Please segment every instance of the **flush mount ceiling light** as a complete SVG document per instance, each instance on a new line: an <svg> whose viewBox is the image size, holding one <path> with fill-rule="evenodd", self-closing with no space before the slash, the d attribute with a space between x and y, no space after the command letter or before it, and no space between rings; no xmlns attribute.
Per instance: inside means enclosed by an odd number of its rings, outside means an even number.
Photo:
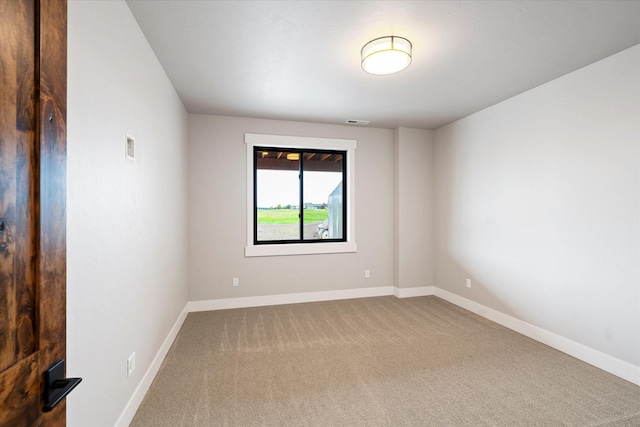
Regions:
<svg viewBox="0 0 640 427"><path fill-rule="evenodd" d="M372 40L363 46L361 53L361 63L363 70L370 74L381 75L386 75L398 72L408 67L412 60L412 45L410 41L402 37L394 36L386 36Z"/></svg>

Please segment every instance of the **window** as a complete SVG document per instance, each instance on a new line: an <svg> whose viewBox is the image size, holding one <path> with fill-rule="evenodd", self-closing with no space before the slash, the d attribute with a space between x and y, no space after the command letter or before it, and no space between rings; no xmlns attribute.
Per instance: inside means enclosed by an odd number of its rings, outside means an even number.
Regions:
<svg viewBox="0 0 640 427"><path fill-rule="evenodd" d="M344 188L346 187L346 151L298 149L254 146L254 244L274 244L313 243L323 241L345 241L346 215L347 206Z"/></svg>
<svg viewBox="0 0 640 427"><path fill-rule="evenodd" d="M256 256L351 252L356 252L354 225L354 175L356 141L350 140L247 134L244 139L247 145L247 239L246 256Z"/></svg>

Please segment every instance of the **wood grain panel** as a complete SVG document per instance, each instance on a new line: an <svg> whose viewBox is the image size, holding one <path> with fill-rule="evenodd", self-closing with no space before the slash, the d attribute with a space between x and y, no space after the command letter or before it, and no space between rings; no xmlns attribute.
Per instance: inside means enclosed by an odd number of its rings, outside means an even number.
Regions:
<svg viewBox="0 0 640 427"><path fill-rule="evenodd" d="M30 427L40 425L40 392L38 374L38 353L35 353L30 356L20 361L0 376L0 401L8 408L22 408L19 410L0 411L0 426L7 426L16 427L21 426Z"/></svg>
<svg viewBox="0 0 640 427"><path fill-rule="evenodd" d="M34 161L35 139L35 49L33 41L35 35L34 24L35 9L34 2L18 2L10 0L0 0L0 41L3 53L0 57L0 68L3 72L0 78L0 95L3 105L0 115L0 217L5 218L6 228L0 236L0 326L0 371L10 367L36 350L35 328L36 324L36 306L35 301L36 219L33 210L35 195L35 165Z"/></svg>
<svg viewBox="0 0 640 427"><path fill-rule="evenodd" d="M40 181L39 208L40 212L39 295L39 329L41 360L45 360L49 363L40 365L41 376L53 361L64 358L66 347L66 151L67 38L67 1L53 0L40 0L40 59L39 68L40 90L39 104L40 158ZM66 423L66 404L63 402L53 410L44 414L42 418L46 426L63 427Z"/></svg>

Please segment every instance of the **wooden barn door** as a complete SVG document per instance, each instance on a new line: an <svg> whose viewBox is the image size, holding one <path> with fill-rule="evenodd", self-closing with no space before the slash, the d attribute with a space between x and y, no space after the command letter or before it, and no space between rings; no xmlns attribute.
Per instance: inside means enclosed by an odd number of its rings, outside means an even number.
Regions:
<svg viewBox="0 0 640 427"><path fill-rule="evenodd" d="M0 401L0 426L65 426L65 401L45 413L45 371L55 362L65 358L66 334L66 26L66 0L0 0Z"/></svg>

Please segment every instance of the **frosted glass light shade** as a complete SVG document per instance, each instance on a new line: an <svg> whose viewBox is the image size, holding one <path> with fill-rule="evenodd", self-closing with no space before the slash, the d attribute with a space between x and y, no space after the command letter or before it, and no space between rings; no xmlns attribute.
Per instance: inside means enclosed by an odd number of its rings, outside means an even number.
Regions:
<svg viewBox="0 0 640 427"><path fill-rule="evenodd" d="M361 63L363 70L371 74L380 75L392 74L400 71L408 67L412 60L412 46L410 41L404 38L396 36L386 36L369 41L361 50Z"/></svg>

